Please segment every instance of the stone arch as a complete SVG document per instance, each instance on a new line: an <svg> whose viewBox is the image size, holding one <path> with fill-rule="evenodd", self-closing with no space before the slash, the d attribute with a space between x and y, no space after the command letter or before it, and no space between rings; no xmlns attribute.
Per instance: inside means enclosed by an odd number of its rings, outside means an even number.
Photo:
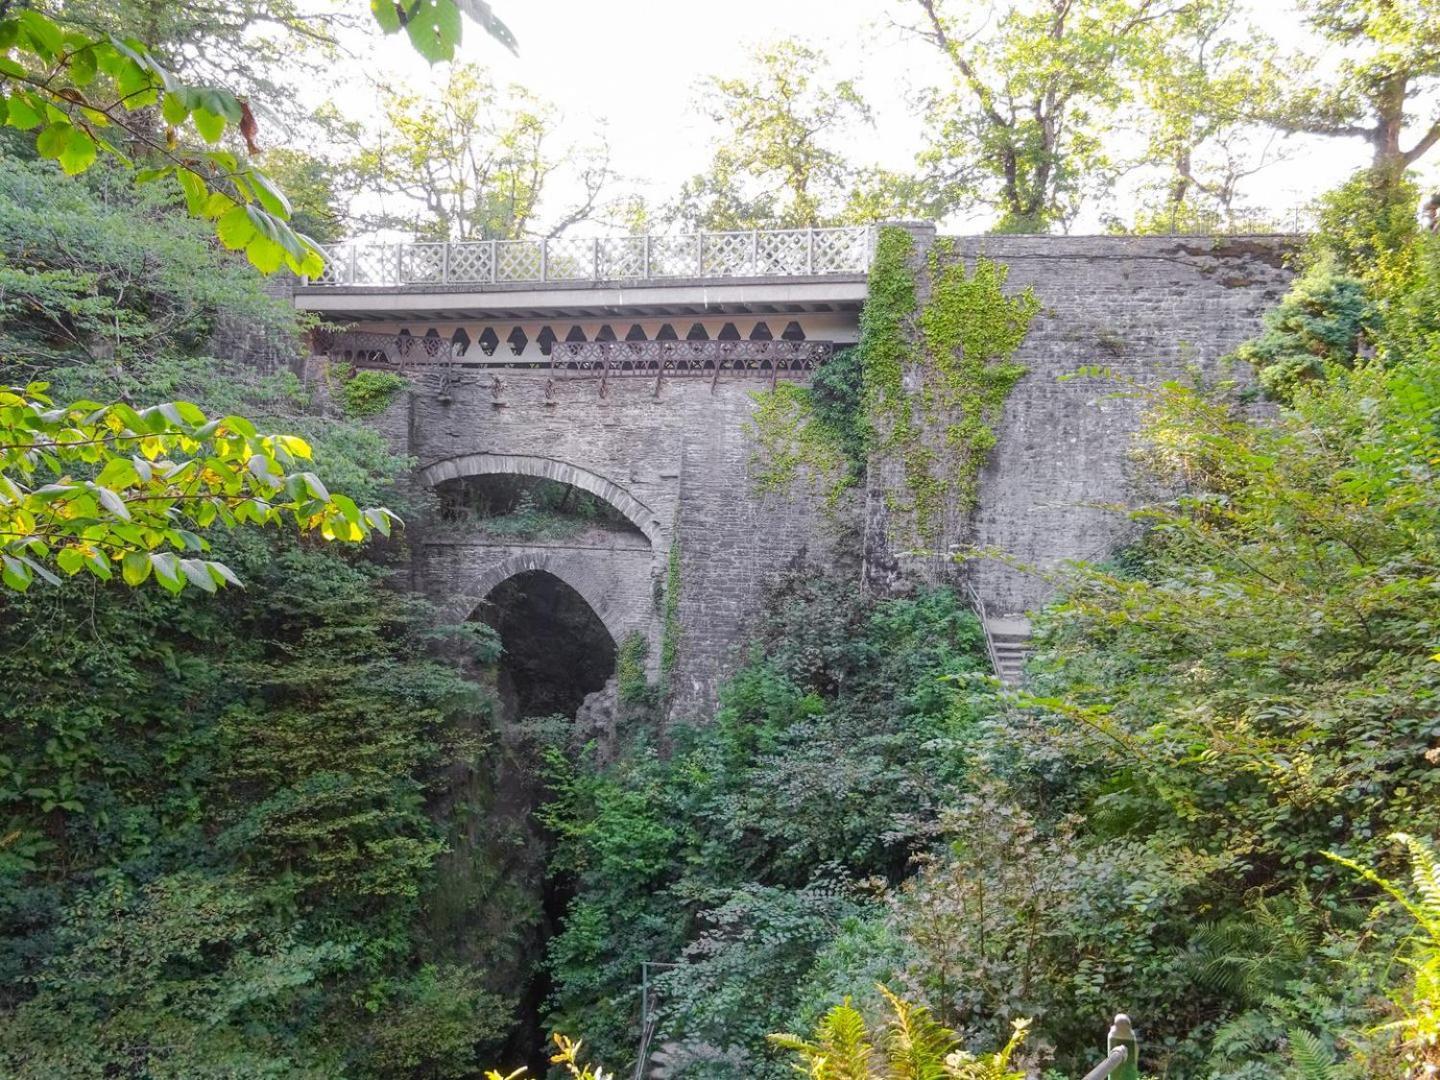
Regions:
<svg viewBox="0 0 1440 1080"><path fill-rule="evenodd" d="M519 574L535 571L547 573L561 581L580 595L605 627L617 648L630 629L626 612L608 596L602 579L594 570L592 561L569 549L538 549L515 554L488 568L467 584L466 595L458 599L455 614L461 620L470 617L497 587Z"/></svg>
<svg viewBox="0 0 1440 1080"><path fill-rule="evenodd" d="M492 475L520 475L546 478L581 489L597 496L613 506L642 533L654 548L660 546L661 534L660 522L652 510L607 478L574 465L541 456L480 453L461 456L437 462L425 467L420 475L431 488L444 481L469 476Z"/></svg>

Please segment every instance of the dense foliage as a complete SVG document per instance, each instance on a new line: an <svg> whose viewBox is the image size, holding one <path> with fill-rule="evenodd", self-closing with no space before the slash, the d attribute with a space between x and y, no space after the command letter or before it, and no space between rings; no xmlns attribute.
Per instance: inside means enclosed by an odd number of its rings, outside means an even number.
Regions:
<svg viewBox="0 0 1440 1080"><path fill-rule="evenodd" d="M727 684L713 723L676 729L668 756L643 735L613 761L601 763L592 752L552 759L552 800L543 811L557 838L551 871L572 894L562 932L551 942L556 1027L583 1031L602 1061L630 1061L638 1039L638 972L642 960L679 964L660 975L664 1039L674 1066L727 1062L747 1075L784 1069L766 1055L765 1036L785 1026L805 1028L831 1003L816 982L818 956L876 909L875 887L905 876L911 856L928 846L941 807L953 801L965 766L960 748L980 706L971 681L981 667L979 625L947 590L876 604L840 580L795 576L771 595L751 659Z"/></svg>
<svg viewBox="0 0 1440 1080"><path fill-rule="evenodd" d="M460 965L433 943L449 930L423 918L448 830L431 812L461 775L484 769L486 695L453 665L457 657L477 671L496 656L495 640L480 627L437 640L425 605L385 586L382 563L286 533L216 530L212 542L248 588L196 600L111 588L85 577L0 600L0 665L8 692L0 709L0 795L5 823L0 846L0 1056L6 1076L470 1075L508 1033L513 1008L481 966ZM283 420L312 444L317 465L359 497L400 501L393 483L403 468L374 433L306 412L306 395L289 373L267 379L202 355L209 331L237 313L293 335L293 315L266 301L254 276L235 275L196 226L163 205L102 184L98 191L7 160L0 207L0 261L8 281L29 301L6 319L6 367L45 365L67 397L190 399L225 414L237 410ZM197 271L188 290L152 261L123 259L118 224ZM37 192L50 209L46 229L66 236L64 269L55 270L23 226ZM105 366L94 360L111 326L127 326L149 343L144 355L110 352ZM107 313L94 327L75 315Z"/></svg>

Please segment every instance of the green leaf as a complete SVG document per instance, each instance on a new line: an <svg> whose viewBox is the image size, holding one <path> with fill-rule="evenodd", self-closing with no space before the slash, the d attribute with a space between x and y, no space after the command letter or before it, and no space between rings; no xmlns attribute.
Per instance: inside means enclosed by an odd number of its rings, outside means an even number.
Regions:
<svg viewBox="0 0 1440 1080"><path fill-rule="evenodd" d="M181 592L185 584L185 577L177 556L168 552L156 552L147 557L153 568L157 580L163 588L173 593Z"/></svg>
<svg viewBox="0 0 1440 1080"><path fill-rule="evenodd" d="M403 25L400 9L394 0L371 0L371 9L377 22L385 34L397 33Z"/></svg>
<svg viewBox="0 0 1440 1080"><path fill-rule="evenodd" d="M122 562L122 576L126 584L133 587L141 585L149 577L152 569L152 564L149 557L141 552L127 552L124 556Z"/></svg>
<svg viewBox="0 0 1440 1080"><path fill-rule="evenodd" d="M208 593L217 592L218 584L209 572L204 562L199 560L179 559L178 565L186 580Z"/></svg>
<svg viewBox="0 0 1440 1080"><path fill-rule="evenodd" d="M29 568L21 561L7 554L0 557L0 565L3 565L3 572L0 572L0 578L6 586L21 592L27 591L33 579Z"/></svg>
<svg viewBox="0 0 1440 1080"><path fill-rule="evenodd" d="M86 170L94 163L97 153L97 148L95 142L88 133L79 128L71 128L66 145L58 160L63 171L68 175L76 175Z"/></svg>
<svg viewBox="0 0 1440 1080"><path fill-rule="evenodd" d="M66 150L70 134L74 130L69 123L55 123L47 126L40 131L36 139L36 149L42 158L53 160L58 159Z"/></svg>
<svg viewBox="0 0 1440 1080"><path fill-rule="evenodd" d="M175 93L167 93L162 100L162 115L166 122L174 126L182 124L190 114L190 109L183 94Z"/></svg>
<svg viewBox="0 0 1440 1080"><path fill-rule="evenodd" d="M202 108L196 110L193 114L193 121L196 129L205 140L210 143L217 143L223 135L226 125L226 120L224 116Z"/></svg>
<svg viewBox="0 0 1440 1080"><path fill-rule="evenodd" d="M56 24L33 9L26 9L19 12L18 16L21 29L37 51L45 60L52 60L61 55L65 49L63 32Z"/></svg>
<svg viewBox="0 0 1440 1080"><path fill-rule="evenodd" d="M126 521L131 520L131 513L122 499L113 491L97 484L93 486L102 506L115 516Z"/></svg>
<svg viewBox="0 0 1440 1080"><path fill-rule="evenodd" d="M286 253L284 248L274 241L262 236L256 236L246 247L247 258L261 273L268 274L275 272L286 262Z"/></svg>
<svg viewBox="0 0 1440 1080"><path fill-rule="evenodd" d="M288 199L266 174L257 169L252 169L247 175L255 191L256 197L265 210L281 218L288 220L292 215L292 208Z"/></svg>
<svg viewBox="0 0 1440 1080"><path fill-rule="evenodd" d="M16 93L7 98L7 113L6 122L9 126L21 130L28 130L32 129L41 123L41 114L26 94Z"/></svg>
<svg viewBox="0 0 1440 1080"><path fill-rule="evenodd" d="M462 34L462 25L460 11L453 0L419 0L405 27L412 43L418 52L432 64L452 59Z"/></svg>
<svg viewBox="0 0 1440 1080"><path fill-rule="evenodd" d="M125 488L135 485L141 480L135 465L130 459L116 458L109 461L97 476L95 482L107 488Z"/></svg>
<svg viewBox="0 0 1440 1080"><path fill-rule="evenodd" d="M188 211L195 216L202 216L209 194L209 189L205 182L199 175L188 169L181 168L177 170L176 175L185 197Z"/></svg>
<svg viewBox="0 0 1440 1080"><path fill-rule="evenodd" d="M217 223L217 234L222 244L230 250L239 250L247 247L254 239L256 235L255 226L245 207L237 206L220 217Z"/></svg>
<svg viewBox="0 0 1440 1080"><path fill-rule="evenodd" d="M72 52L69 69L70 79L76 87L84 87L93 82L97 74L97 60L93 48L81 47Z"/></svg>
<svg viewBox="0 0 1440 1080"><path fill-rule="evenodd" d="M103 552L95 551L86 556L86 565L92 574L104 581L110 581L113 577L113 572L110 560Z"/></svg>

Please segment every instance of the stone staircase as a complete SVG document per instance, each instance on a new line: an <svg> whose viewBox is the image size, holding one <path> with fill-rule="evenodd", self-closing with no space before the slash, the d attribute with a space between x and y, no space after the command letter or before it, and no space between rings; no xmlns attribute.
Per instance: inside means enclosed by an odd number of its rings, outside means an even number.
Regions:
<svg viewBox="0 0 1440 1080"><path fill-rule="evenodd" d="M1024 666L1030 652L1031 627L1029 621L1022 616L999 616L987 615L983 617L992 661L997 675L1005 685L1013 687L1021 685L1024 675Z"/></svg>

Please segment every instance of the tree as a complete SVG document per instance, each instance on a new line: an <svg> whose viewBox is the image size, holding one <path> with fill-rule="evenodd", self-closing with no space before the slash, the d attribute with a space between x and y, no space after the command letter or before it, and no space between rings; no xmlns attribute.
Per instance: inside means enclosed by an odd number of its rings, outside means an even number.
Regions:
<svg viewBox="0 0 1440 1080"><path fill-rule="evenodd" d="M1303 54L1290 58L1291 85L1298 87L1269 116L1286 130L1364 140L1372 149L1372 171L1391 186L1440 141L1440 110L1432 104L1419 111L1412 107L1440 86L1440 3L1435 0L1301 0L1300 9L1310 26L1338 50L1332 77L1318 76L1319 58Z"/></svg>
<svg viewBox="0 0 1440 1080"><path fill-rule="evenodd" d="M942 53L953 71L953 86L931 90L927 101L932 143L920 160L944 206L993 205L999 212L998 232L1041 232L1071 219L1084 193L1107 184L1116 170L1103 145L1111 115L1132 94L1125 73L1143 59L1147 36L1141 32L1170 17L1173 8L1162 0L1017 0L951 14L943 0L915 0L922 17L912 31Z"/></svg>
<svg viewBox="0 0 1440 1080"><path fill-rule="evenodd" d="M1243 209L1242 182L1281 159L1274 146L1281 136L1271 127L1247 119L1263 102L1274 101L1278 92L1271 63L1275 45L1253 26L1235 27L1236 0L1201 0L1184 6L1162 25L1149 26L1145 60L1136 73L1142 111L1140 120L1149 137L1144 161L1165 170L1155 198L1135 222L1139 230L1176 232L1219 225L1233 226Z"/></svg>
<svg viewBox="0 0 1440 1080"><path fill-rule="evenodd" d="M139 585L153 575L161 586L176 593L189 583L209 592L238 580L225 564L193 557L209 545L193 531L217 524L262 526L289 518L302 530L330 539L362 541L375 529L388 535L393 515L385 509L361 510L347 496L330 494L318 477L296 467L312 455L308 443L296 436L260 434L250 421L235 415L210 420L191 402L174 402L137 410L122 402L106 404L81 399L58 409L45 394L46 383L0 390L0 561L4 585L23 591L38 577L59 585L50 565L71 576L83 571L109 581L118 567L126 584Z"/></svg>
<svg viewBox="0 0 1440 1080"><path fill-rule="evenodd" d="M811 227L838 222L859 172L836 145L855 124L870 121L870 110L850 80L828 81L824 54L793 38L753 52L751 70L739 78L711 78L704 86L709 115L721 130L709 170L684 185L671 214L695 229L734 229L764 226Z"/></svg>
<svg viewBox="0 0 1440 1080"><path fill-rule="evenodd" d="M422 238L456 240L517 239L534 231L536 216L550 178L570 155L551 149L554 109L517 85L500 90L481 67L457 64L440 94L432 99L409 93L390 93L383 103L386 127L373 133L352 125L350 136L358 148L351 167L362 184L400 197L408 208L380 214L374 224L410 228ZM547 231L552 236L593 214L611 178L607 153L602 148L580 158L578 173L584 193L576 204L562 212Z"/></svg>
<svg viewBox="0 0 1440 1080"><path fill-rule="evenodd" d="M299 150L278 147L265 154L266 169L285 192L292 206L292 226L307 236L321 243L334 243L343 238L345 225L338 188L340 169L328 161Z"/></svg>
<svg viewBox="0 0 1440 1080"><path fill-rule="evenodd" d="M132 167L141 154L152 163L136 172L140 181L172 179L179 183L191 214L213 221L222 244L244 252L255 266L267 274L286 264L295 274L316 276L324 267L317 244L290 227L291 204L266 173L245 157L259 153L257 120L249 102L231 90L183 82L153 49L129 33L147 28L165 37L170 48L195 68L247 77L256 87L254 28L279 25L292 33L327 40L297 7L229 0L193 19L183 13L191 7L138 0L119 8L89 3L45 5L46 10L0 0L0 124L36 134L36 150L73 176L90 168L101 151ZM432 62L451 58L462 36L462 13L476 20L490 35L514 50L514 38L484 0L373 0L370 10L386 34L405 29L416 48ZM211 55L217 20L224 30L219 60Z"/></svg>

